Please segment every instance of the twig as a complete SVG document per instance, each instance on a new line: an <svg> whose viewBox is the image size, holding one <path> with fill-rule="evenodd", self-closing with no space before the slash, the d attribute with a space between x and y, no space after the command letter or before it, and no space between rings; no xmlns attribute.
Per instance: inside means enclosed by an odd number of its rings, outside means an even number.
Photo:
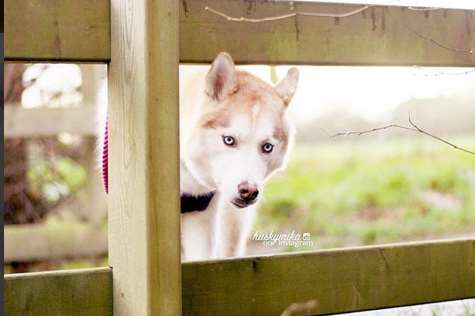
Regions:
<svg viewBox="0 0 475 316"><path fill-rule="evenodd" d="M364 6L354 10L347 12L339 14L311 12L294 12L286 14L276 16L260 18L247 18L242 16L240 17L233 17L207 6L206 5L205 10L222 17L229 21L240 22L258 23L265 22L280 20L300 16L324 17L343 18L351 16L367 10L371 6Z"/></svg>
<svg viewBox="0 0 475 316"><path fill-rule="evenodd" d="M390 11L388 11L388 15L404 28L418 37L424 40L432 43L437 46L437 47L456 52L466 53L471 54L475 53L475 49L471 48L466 49L464 48L453 47L449 46L421 33L410 27L404 23L400 23L400 22L393 18ZM420 9L416 9L416 7L409 7L409 9L417 11L431 11L439 9L437 8L429 8L424 10Z"/></svg>
<svg viewBox="0 0 475 316"><path fill-rule="evenodd" d="M417 66L412 66L416 69L419 70L419 73L415 73L413 74L414 76L427 77L431 77L450 76L460 76L469 75L473 73L475 73L475 69L471 69L466 71L450 72L439 71L437 72L427 73L423 73L423 71L421 67Z"/></svg>
<svg viewBox="0 0 475 316"><path fill-rule="evenodd" d="M331 138L334 138L342 136L347 136L354 135L358 136L392 128L397 128L417 132L430 137L436 140L446 144L457 150L470 154L475 155L475 152L462 147L460 147L440 137L430 133L422 129L417 125L414 122L409 114L408 120L411 127L396 124L392 124L381 127L360 131L355 131L341 132L334 134L328 134L325 130L321 129Z"/></svg>
<svg viewBox="0 0 475 316"><path fill-rule="evenodd" d="M286 308L282 313L281 316L291 316L295 314L302 314L299 312L304 312L305 315L310 315L312 311L318 304L317 300L309 300L309 301L301 303L293 303Z"/></svg>
<svg viewBox="0 0 475 316"><path fill-rule="evenodd" d="M401 25L415 35L422 39L430 42L439 47L444 49L449 50L456 52L468 53L471 54L475 53L475 49L471 48L466 49L462 48L452 47L442 43L434 39L422 34L415 30L407 26L406 24L402 23Z"/></svg>
<svg viewBox="0 0 475 316"><path fill-rule="evenodd" d="M416 11L422 11L424 12L429 11L433 11L440 10L443 8L433 7L422 7L411 6L407 7L409 10Z"/></svg>
<svg viewBox="0 0 475 316"><path fill-rule="evenodd" d="M412 128L396 124L392 124L385 126L362 131L356 131L340 132L329 136L333 138L341 136L348 136L355 135L359 136L370 133L374 132L391 128L397 128L409 130L414 131L418 131L414 128Z"/></svg>
<svg viewBox="0 0 475 316"><path fill-rule="evenodd" d="M286 14L268 17L260 18L233 17L223 12L214 9L208 6L203 9L207 11L226 19L228 21L239 22L258 23L281 20L300 16L323 17L343 18L355 15L366 10L371 7L375 7L375 5L367 5L345 13L337 14L328 13L310 12L294 12ZM402 23L403 27L423 40L428 41L441 48L453 51L471 54L475 53L475 49L471 48L466 49L448 46L413 29ZM407 9L415 11L429 11L440 10L440 8L426 8L410 6Z"/></svg>
<svg viewBox="0 0 475 316"><path fill-rule="evenodd" d="M475 155L475 152L469 150L458 146L438 136L432 134L418 127L412 120L410 114L409 115L409 119L408 117L409 122L414 128L414 129L418 131L418 132L433 138L450 146L454 148L455 149L474 155Z"/></svg>

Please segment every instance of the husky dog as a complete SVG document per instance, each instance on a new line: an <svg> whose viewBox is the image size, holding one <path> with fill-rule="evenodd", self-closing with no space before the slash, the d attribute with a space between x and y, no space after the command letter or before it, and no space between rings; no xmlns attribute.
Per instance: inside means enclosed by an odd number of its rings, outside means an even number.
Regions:
<svg viewBox="0 0 475 316"><path fill-rule="evenodd" d="M262 195L264 182L276 171L283 168L294 139L294 128L287 116L286 111L297 86L299 70L291 68L284 79L274 87L246 72L237 70L230 55L223 52L216 57L207 73L198 73L186 83L180 81L180 170L182 253L183 260L201 260L244 255L247 240L256 214L256 207ZM101 130L105 132L100 147L100 153L105 191L108 192L108 123L106 109L100 113Z"/></svg>
<svg viewBox="0 0 475 316"><path fill-rule="evenodd" d="M244 255L246 244L256 213L257 205L262 195L264 183L275 171L283 167L293 141L294 128L287 116L286 111L296 89L298 80L298 69L291 68L284 79L275 86L271 86L258 78L246 72L237 70L230 55L223 52L216 57L207 73L197 74L188 82L180 82L180 138L181 192L182 256L183 260L200 260Z"/></svg>

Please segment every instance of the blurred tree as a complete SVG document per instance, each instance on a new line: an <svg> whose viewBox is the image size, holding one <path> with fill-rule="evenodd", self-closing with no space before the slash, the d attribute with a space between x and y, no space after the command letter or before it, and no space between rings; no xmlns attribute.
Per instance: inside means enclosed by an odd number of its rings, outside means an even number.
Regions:
<svg viewBox="0 0 475 316"><path fill-rule="evenodd" d="M11 139L6 139L4 144L4 174L5 178L4 189L4 216L5 224L17 224L32 223L40 221L45 215L47 211L46 205L40 196L36 196L29 187L27 177L28 167L27 144L28 140L23 138L15 138ZM12 106L20 106L22 93L25 88L22 80L22 76L25 69L24 64L5 64L4 69L4 104L8 103Z"/></svg>

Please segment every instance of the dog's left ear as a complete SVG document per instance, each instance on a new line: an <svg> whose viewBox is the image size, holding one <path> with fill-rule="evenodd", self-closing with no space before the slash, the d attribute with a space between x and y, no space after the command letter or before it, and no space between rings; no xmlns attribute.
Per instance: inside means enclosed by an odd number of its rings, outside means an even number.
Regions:
<svg viewBox="0 0 475 316"><path fill-rule="evenodd" d="M288 70L286 77L281 80L275 87L276 90L284 102L285 105L287 106L290 102L296 90L298 82L299 76L299 72L297 68L293 67Z"/></svg>
<svg viewBox="0 0 475 316"><path fill-rule="evenodd" d="M237 81L237 76L235 66L233 61L230 55L225 52L221 52L214 60L210 69L206 77L206 93L211 99L220 101L237 91L238 86Z"/></svg>

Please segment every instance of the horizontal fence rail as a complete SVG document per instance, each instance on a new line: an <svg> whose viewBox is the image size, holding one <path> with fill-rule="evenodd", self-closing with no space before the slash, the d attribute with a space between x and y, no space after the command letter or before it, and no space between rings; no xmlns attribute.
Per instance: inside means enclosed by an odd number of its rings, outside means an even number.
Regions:
<svg viewBox="0 0 475 316"><path fill-rule="evenodd" d="M239 0L189 0L181 1L180 30L180 55L182 62L208 62L221 50L229 51L238 63L342 65L407 65L436 66L475 66L475 55L467 52L470 48L475 48L475 19L470 11L452 10L416 11L401 7L352 5L299 2L272 1L260 0L255 1ZM219 14L235 18L257 19L258 22L232 21ZM339 15L351 14L345 17L310 16L306 14ZM258 19L270 18L272 20L263 22ZM282 17L298 13L296 16Z"/></svg>
<svg viewBox="0 0 475 316"><path fill-rule="evenodd" d="M279 315L293 303L316 302L310 312L314 315L400 306L475 297L475 239L463 239L363 247L261 257L233 259L213 262L200 262L184 263L182 268L183 290L183 315ZM27 274L23 276L7 275L5 279L6 315L45 315L52 311L63 314L73 310L85 315L93 315L92 311L102 311L101 315L111 314L111 270L101 270Z"/></svg>
<svg viewBox="0 0 475 316"><path fill-rule="evenodd" d="M112 315L112 276L110 268L96 268L94 269L85 269L45 272L5 275L4 280L4 314L11 316L68 315Z"/></svg>
<svg viewBox="0 0 475 316"><path fill-rule="evenodd" d="M6 105L4 108L4 137L8 138L25 137L37 137L54 136L63 133L68 133L85 136L95 136L98 132L97 123L95 119L96 115L96 110L93 106L86 106L58 108L42 108L26 109L19 106Z"/></svg>
<svg viewBox="0 0 475 316"><path fill-rule="evenodd" d="M367 247L257 258L243 259L197 264L185 264L183 268L183 310L190 315L279 315L293 303L315 301L316 305L311 314L324 314L417 304L421 303L475 297L475 240L460 240L455 241L431 242Z"/></svg>
<svg viewBox="0 0 475 316"><path fill-rule="evenodd" d="M4 5L5 14L4 19L5 32L4 41L4 55L6 60L35 61L78 61L107 62L110 58L110 0L18 0L5 0Z"/></svg>
<svg viewBox="0 0 475 316"><path fill-rule="evenodd" d="M59 221L52 223L31 224L19 225L10 225L4 226L4 262L8 263L13 262L28 262L40 260L54 260L70 258L95 257L102 255L107 255L107 229L80 222L70 220L68 221Z"/></svg>
<svg viewBox="0 0 475 316"><path fill-rule="evenodd" d="M471 10L446 9L422 11L393 6L370 6L303 2L295 1L291 3L262 0L180 0L180 61L186 63L208 63L222 50L230 52L237 63L246 64L262 63L269 64L364 65L471 66L475 66L475 53L469 53L470 49L475 49L475 16ZM5 56L6 60L87 61L106 62L110 60L110 9L108 0L57 0L53 1L5 0ZM356 12L346 17L335 18L331 16ZM253 22L232 20L241 18L257 20ZM271 21L259 21L268 17ZM316 13L321 16L308 16Z"/></svg>

